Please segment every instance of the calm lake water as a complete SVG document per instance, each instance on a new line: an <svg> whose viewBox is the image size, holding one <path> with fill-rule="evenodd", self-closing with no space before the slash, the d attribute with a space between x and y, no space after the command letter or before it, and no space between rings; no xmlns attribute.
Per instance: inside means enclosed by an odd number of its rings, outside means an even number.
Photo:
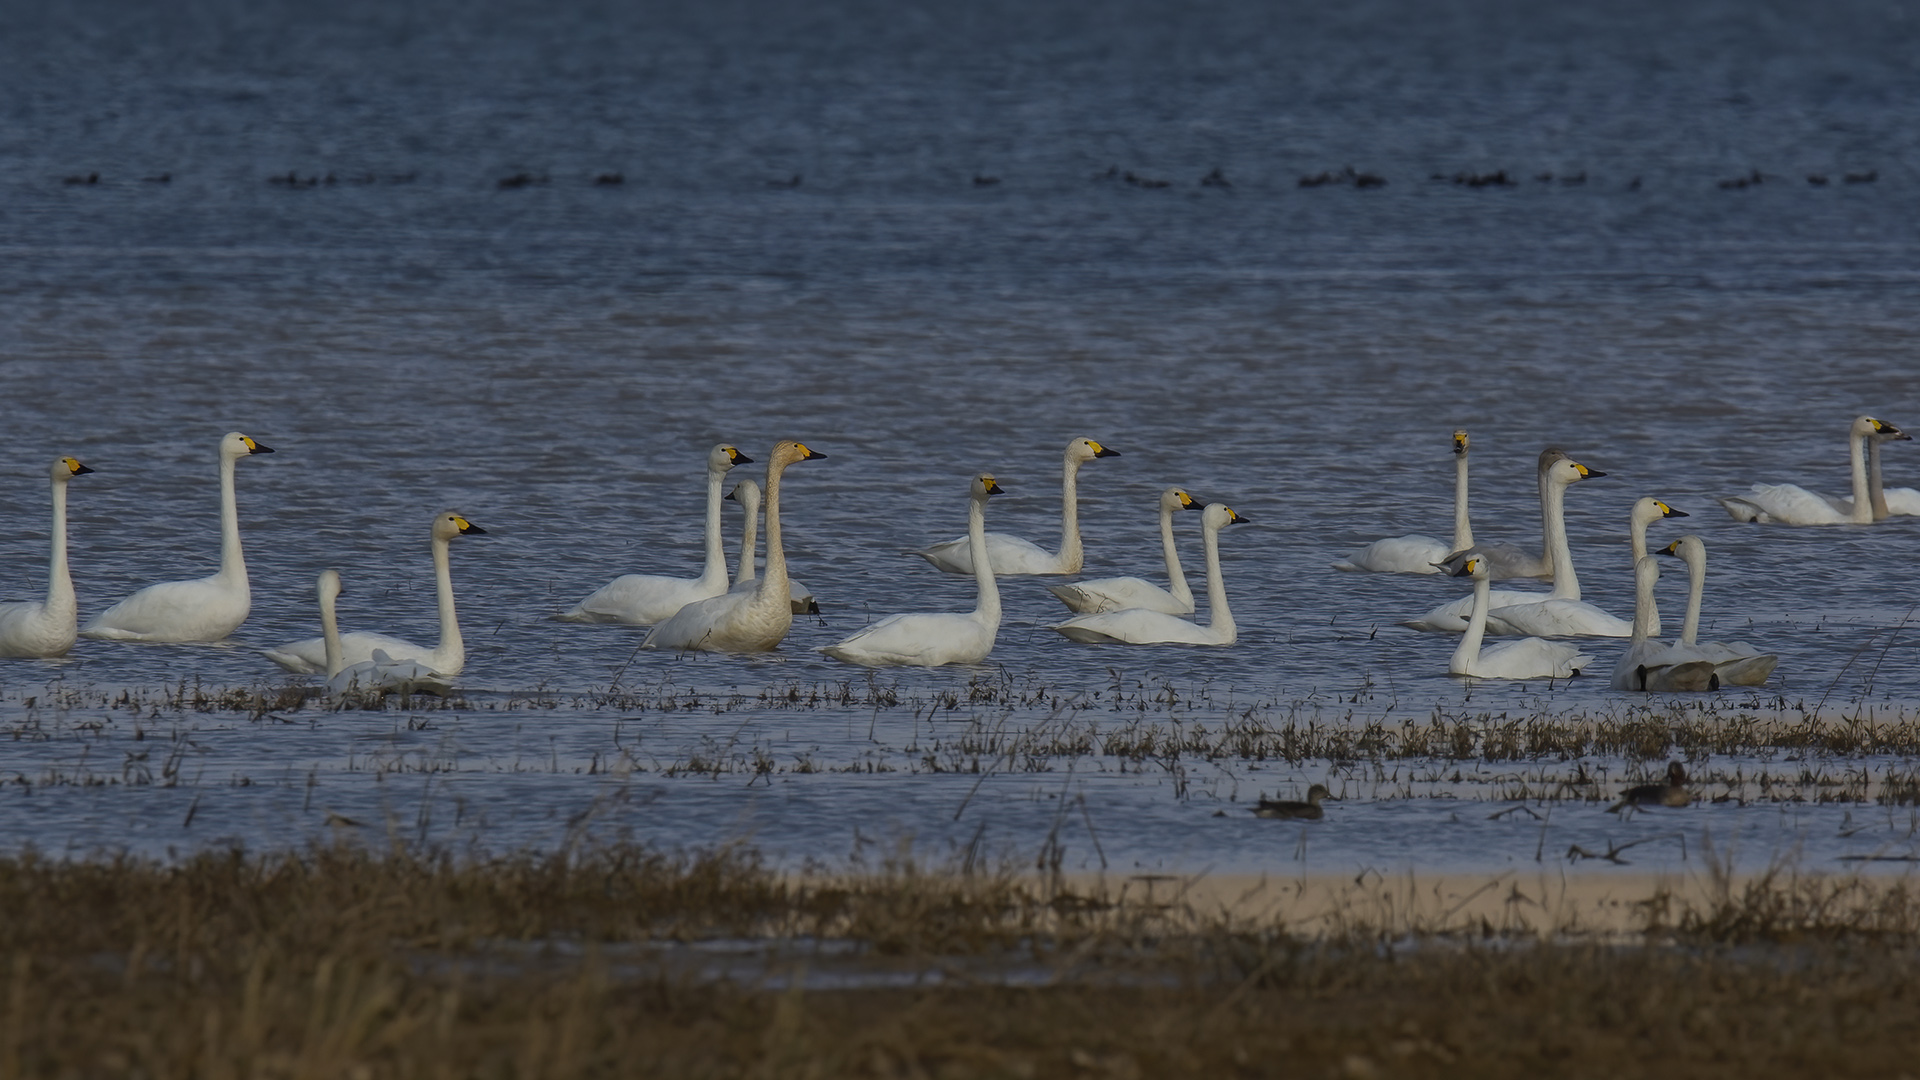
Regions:
<svg viewBox="0 0 1920 1080"><path fill-rule="evenodd" d="M1341 717L1605 712L1629 704L1598 680L1470 686L1445 675L1454 641L1394 625L1464 591L1453 580L1333 573L1327 563L1377 536L1450 530L1453 428L1473 432L1475 528L1483 538L1538 542L1532 461L1550 443L1609 475L1569 491L1568 524L1587 599L1630 616L1627 508L1652 494L1694 515L1654 528L1656 545L1695 531L1711 551L1705 633L1760 643L1782 657L1769 686L1730 700L1763 709L1920 703L1919 519L1820 530L1737 525L1713 501L1761 480L1846 492L1845 428L1859 412L1920 428L1919 20L1899 4L1467 5L1442 14L1415 3L637 5L192 3L172 8L85 1L15 14L0 41L0 390L14 407L0 437L0 593L32 596L44 583L47 462L70 452L98 470L71 485L73 562L84 617L146 582L210 573L217 557L214 443L238 428L279 451L238 468L254 613L221 647L140 647L83 641L66 662L5 662L0 684L1 844L65 852L301 844L339 827L495 849L550 845L583 828L679 847L744 840L792 863L909 842L936 858L969 844L1010 859L1044 858L1050 835L1073 869L1489 868L1656 833L1693 838L1636 848L1684 864L1710 839L1752 859L1911 850L1906 808L1739 801L1621 822L1585 800L1490 820L1521 770L1485 767L1452 785L1404 784L1347 761L1244 762L1137 771L1119 755L1058 753L971 774L921 762L976 729L1042 730L1062 715L1052 704L964 700L977 680L1069 699L1170 683L1186 702L1156 720L1220 725L1248 705ZM1008 579L1000 643L985 669L880 674L903 703L657 711L661 697L871 685L813 650L891 611L969 609L974 587L899 553L963 531L967 477L990 469L1007 488L988 525L1050 543L1058 534L1060 449L1081 434L1122 451L1081 474L1089 574L1159 576L1156 493L1175 483L1250 517L1221 538L1240 643L1226 650L1077 647L1047 629L1066 613L1034 579ZM824 607L768 658L636 654L640 631L548 620L620 572L697 573L707 447L728 440L758 458L789 436L829 455L789 472L784 507L790 565ZM116 693L283 684L259 649L316 633L313 576L340 569L344 627L435 636L427 519L451 506L489 531L452 554L470 657L454 710L247 715L108 708ZM1247 800L1330 778L1347 798L1313 831L1251 819ZM1909 775L1907 758L1807 764L1807 769ZM1890 445L1890 483L1920 478L1920 444ZM1685 601L1677 562L1660 592L1672 627ZM1599 761L1613 787L1652 768ZM1197 526L1180 522L1189 572L1199 571Z"/></svg>

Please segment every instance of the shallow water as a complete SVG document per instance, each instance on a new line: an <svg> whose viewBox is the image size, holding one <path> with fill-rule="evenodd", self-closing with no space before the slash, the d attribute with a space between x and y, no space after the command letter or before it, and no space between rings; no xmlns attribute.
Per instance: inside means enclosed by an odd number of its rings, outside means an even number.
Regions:
<svg viewBox="0 0 1920 1080"><path fill-rule="evenodd" d="M1057 533L1060 447L1082 433L1122 451L1081 474L1089 573L1158 575L1156 492L1176 483L1249 516L1221 539L1240 643L1228 650L1074 647L1046 628L1065 613L1037 582L1011 579L993 668L1018 682L1086 694L1120 674L1215 688L1196 718L1226 716L1226 697L1379 711L1601 709L1618 703L1602 682L1468 686L1444 674L1453 642L1393 625L1461 591L1453 581L1333 573L1326 564L1372 537L1449 529L1453 427L1473 432L1476 530L1486 539L1536 540L1532 459L1549 442L1610 475L1569 491L1569 527L1589 600L1628 615L1627 507L1651 493L1694 515L1655 527L1656 545L1693 530L1712 552L1705 631L1778 651L1771 702L1912 704L1920 687L1911 572L1920 522L1800 530L1736 525L1712 501L1760 479L1845 491L1844 428L1859 411L1920 426L1915 334L1915 20L1882 4L1756 11L1735 3L1558 12L1484 3L1442 17L1410 4L918 8L847 3L806 15L752 2L678 10L196 4L175 15L107 1L24 16L0 43L9 122L0 126L0 390L16 407L0 438L3 592L31 595L45 566L45 462L71 452L99 471L72 485L73 564L85 616L143 583L210 572L216 556L213 442L238 427L279 451L239 465L254 615L223 647L80 645L66 662L6 664L5 730L29 733L50 681L94 689L277 681L258 649L314 633L313 576L341 569L343 625L434 636L425 521L450 505L490 531L453 552L473 701L552 700L552 706L431 713L425 734L392 715L343 713L291 724L158 716L203 747L197 784L138 791L43 782L75 761L111 777L134 748L127 717L102 712L101 746L10 743L0 770L34 780L31 797L1 798L0 835L54 850L296 842L325 832L324 811L369 821L460 818L458 837L499 848L555 841L571 817L620 795L619 826L667 845L746 837L792 859L846 857L856 837L965 845L988 808L1008 847L1032 857L1058 818L1080 864L1260 867L1294 860L1299 830L1212 815L1219 800L1341 768L1175 781L1082 768L992 779L953 817L972 779L912 772L783 775L771 788L648 772L580 775L630 718L573 702L607 688L811 686L867 677L810 652L885 613L970 607L973 589L898 553L963 530L966 477L986 468L1006 485L989 525L1047 542ZM784 436L828 454L789 473L784 514L792 569L826 608L767 659L636 655L637 631L546 621L618 573L697 571L706 447L731 440L759 459ZM1440 798L1378 799L1366 788L1308 837L1307 861L1453 865L1535 857L1537 825L1481 821ZM894 709L747 717L748 741L816 751L830 765L909 755L912 722ZM1846 809L1707 807L1685 819L1769 854L1838 834ZM388 738L459 766L423 779L359 767ZM742 724L679 715L657 733L669 763ZM1388 179L1373 190L1296 182L1350 164ZM1891 482L1911 484L1920 450L1888 446ZM1516 185L1470 188L1444 178L1506 169ZM928 695L978 672L902 676ZM1671 626L1684 600L1675 563L1660 593ZM1626 834L1602 814L1571 835Z"/></svg>

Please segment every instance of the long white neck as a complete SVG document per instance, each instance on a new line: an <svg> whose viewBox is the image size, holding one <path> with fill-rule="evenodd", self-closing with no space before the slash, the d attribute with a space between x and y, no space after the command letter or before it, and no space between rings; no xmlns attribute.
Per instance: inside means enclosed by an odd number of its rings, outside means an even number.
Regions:
<svg viewBox="0 0 1920 1080"><path fill-rule="evenodd" d="M77 608L75 592L68 568L67 543L66 482L56 478L51 483L52 516L48 589L46 595L45 612L69 620L74 619Z"/></svg>
<svg viewBox="0 0 1920 1080"><path fill-rule="evenodd" d="M997 627L1001 619L1001 601L996 579L990 563L984 523L984 511L987 495L983 493L970 496L968 513L969 549L978 588L978 600L974 615L980 621Z"/></svg>
<svg viewBox="0 0 1920 1080"><path fill-rule="evenodd" d="M1873 517L1874 521L1886 520L1890 515L1885 496L1881 468L1881 439L1868 439L1867 448L1869 467L1869 483Z"/></svg>
<svg viewBox="0 0 1920 1080"><path fill-rule="evenodd" d="M1203 534L1209 607L1208 627L1218 636L1230 638L1237 634L1237 627L1229 608L1222 576L1218 545L1219 526L1203 528Z"/></svg>
<svg viewBox="0 0 1920 1080"><path fill-rule="evenodd" d="M326 674L329 679L337 675L344 667L343 651L337 621L334 598L323 589L319 591L320 615L323 635Z"/></svg>
<svg viewBox="0 0 1920 1080"><path fill-rule="evenodd" d="M223 454L220 461L220 479L222 550L221 568L219 576L231 583L236 582L243 587L247 584L247 575L240 540L235 489L235 459Z"/></svg>
<svg viewBox="0 0 1920 1080"><path fill-rule="evenodd" d="M1189 584L1177 554L1173 529L1173 506L1163 502L1160 514L1160 526L1165 560L1170 581L1170 593L1181 603L1191 607L1193 599Z"/></svg>
<svg viewBox="0 0 1920 1080"><path fill-rule="evenodd" d="M1630 517L1630 545L1633 565L1637 568L1641 560L1649 554L1646 545L1646 535L1651 521L1636 510Z"/></svg>
<svg viewBox="0 0 1920 1080"><path fill-rule="evenodd" d="M449 542L436 536L431 542L431 550L436 580L441 639L435 653L437 658L432 666L437 671L448 675L457 674L464 663L464 645L455 610L449 562Z"/></svg>
<svg viewBox="0 0 1920 1080"><path fill-rule="evenodd" d="M1541 492L1543 520L1547 550L1553 572L1554 588L1550 594L1553 599L1581 600L1581 588L1573 567L1564 518L1564 500L1567 484L1549 478L1544 480Z"/></svg>
<svg viewBox="0 0 1920 1080"><path fill-rule="evenodd" d="M1450 671L1455 674L1468 674L1478 661L1486 629L1490 603L1491 577L1481 576L1474 579L1474 600L1467 627L1450 661Z"/></svg>
<svg viewBox="0 0 1920 1080"><path fill-rule="evenodd" d="M705 542L705 566L701 579L702 586L715 590L724 589L728 579L722 531L724 472L709 468Z"/></svg>
<svg viewBox="0 0 1920 1080"><path fill-rule="evenodd" d="M1636 560L1636 593L1635 616L1631 640L1635 643L1660 636L1660 625L1654 586L1658 578L1658 564L1648 561L1658 558L1654 556L1643 556Z"/></svg>
<svg viewBox="0 0 1920 1080"><path fill-rule="evenodd" d="M1873 504L1866 467L1866 445L1870 440L1868 436L1849 433L1849 451L1852 477L1853 499L1851 518L1852 523L1871 523L1875 520Z"/></svg>
<svg viewBox="0 0 1920 1080"><path fill-rule="evenodd" d="M766 523L766 571L757 588L759 596L777 595L782 605L790 603L788 574L784 554L779 513L779 490L786 462L769 462L764 495L764 508Z"/></svg>
<svg viewBox="0 0 1920 1080"><path fill-rule="evenodd" d="M745 513L741 555L735 583L754 581L756 574L755 555L758 532L758 520L760 505L757 489L742 487L737 490L736 498L741 504Z"/></svg>
<svg viewBox="0 0 1920 1080"><path fill-rule="evenodd" d="M1560 486L1548 474L1547 470L1541 469L1537 476L1537 483L1541 509L1542 533L1542 560L1548 563L1549 569L1553 571L1557 581L1558 567L1554 562L1553 546L1552 542L1554 523L1560 516L1554 509L1556 493Z"/></svg>
<svg viewBox="0 0 1920 1080"><path fill-rule="evenodd" d="M1456 454L1456 467L1453 551L1464 551L1473 547L1474 541L1469 515L1468 490L1468 454Z"/></svg>
<svg viewBox="0 0 1920 1080"><path fill-rule="evenodd" d="M1077 509L1077 474L1080 463L1070 455L1065 461L1063 472L1062 537L1058 555L1063 573L1072 574L1080 572L1084 559L1083 546L1078 524Z"/></svg>
<svg viewBox="0 0 1920 1080"><path fill-rule="evenodd" d="M1680 640L1682 644L1690 646L1695 644L1701 614L1705 573L1704 551L1689 550L1684 559L1689 569L1689 597Z"/></svg>

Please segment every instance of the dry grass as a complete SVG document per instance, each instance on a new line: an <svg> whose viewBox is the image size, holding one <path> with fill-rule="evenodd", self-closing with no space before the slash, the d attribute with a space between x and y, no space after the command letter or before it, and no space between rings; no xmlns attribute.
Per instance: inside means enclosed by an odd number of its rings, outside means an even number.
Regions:
<svg viewBox="0 0 1920 1080"><path fill-rule="evenodd" d="M1631 1075L1660 1067L1700 1076L1894 1074L1911 1066L1920 1014L1911 968L1920 939L1920 901L1901 884L1770 876L1737 886L1729 877L1703 905L1659 895L1642 910L1646 931L1628 940L1503 934L1481 920L1415 926L1354 918L1310 932L1283 914L1255 919L1011 874L929 871L901 861L850 874L776 875L739 849L677 858L625 847L548 856L465 858L338 847L266 857L211 852L168 865L129 861L0 860L0 1075L407 1076L1423 1076Z"/></svg>

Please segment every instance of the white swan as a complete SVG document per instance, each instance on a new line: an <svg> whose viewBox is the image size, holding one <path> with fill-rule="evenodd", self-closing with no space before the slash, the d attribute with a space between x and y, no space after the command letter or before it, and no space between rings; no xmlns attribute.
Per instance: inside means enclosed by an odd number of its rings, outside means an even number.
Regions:
<svg viewBox="0 0 1920 1080"><path fill-rule="evenodd" d="M1883 483L1881 460L1881 444L1890 441L1911 440L1911 435L1889 428L1890 433L1876 433L1867 443L1869 475L1869 489L1875 521L1880 521L1892 516L1920 516L1920 491L1910 487L1886 490ZM1842 502L1851 504L1851 497Z"/></svg>
<svg viewBox="0 0 1920 1080"><path fill-rule="evenodd" d="M1527 634L1545 636L1590 636L1629 637L1634 631L1634 626L1577 597L1579 585L1569 557L1563 572L1556 574L1555 595L1530 603L1495 606L1489 616L1489 632L1497 634ZM1636 573L1641 558L1647 556L1646 535L1650 523L1661 518L1691 516L1654 498L1644 497L1636 501L1630 513L1630 546L1634 554ZM1651 611L1650 636L1657 637L1661 631L1657 608ZM1559 545L1566 546L1563 529ZM1570 592L1576 599L1567 599L1564 592Z"/></svg>
<svg viewBox="0 0 1920 1080"><path fill-rule="evenodd" d="M750 478L738 482L725 498L740 503L745 512L741 558L735 580L729 591L734 592L748 591L755 587L756 569L755 555L759 512L762 497L759 485ZM820 609L816 599L809 588L789 577L789 600L794 614L820 614Z"/></svg>
<svg viewBox="0 0 1920 1080"><path fill-rule="evenodd" d="M1487 560L1471 552L1460 564L1453 576L1470 576L1474 582L1473 605L1465 632L1450 660L1449 674L1483 678L1518 679L1571 677L1592 664L1595 658L1571 645L1530 637L1482 648L1486 628L1491 579Z"/></svg>
<svg viewBox="0 0 1920 1080"><path fill-rule="evenodd" d="M1870 524L1875 520L1865 459L1867 442L1872 438L1897 439L1904 434L1898 428L1862 414L1849 427L1848 444L1852 478L1852 496L1846 499L1825 496L1793 484L1753 484L1746 495L1718 498L1734 520L1746 522L1768 522L1798 526L1840 524Z"/></svg>
<svg viewBox="0 0 1920 1080"><path fill-rule="evenodd" d="M1490 590L1487 602L1493 611L1552 600L1577 602L1581 599L1580 585L1573 570L1564 521L1564 495L1568 486L1581 480L1606 476L1581 464L1551 447L1541 456L1545 466L1541 471L1542 518L1549 553L1555 565L1553 590L1547 594L1512 590ZM1434 632L1463 632L1475 603L1473 595L1435 607L1422 616L1399 624L1413 629ZM1497 560L1476 550L1468 554L1479 556L1484 571L1492 581ZM1456 576L1464 560L1456 557L1447 560ZM1631 629L1623 623L1621 637Z"/></svg>
<svg viewBox="0 0 1920 1080"><path fill-rule="evenodd" d="M1631 644L1614 667L1610 686L1616 690L1652 691L1696 691L1718 689L1719 681L1710 662L1675 652L1671 646L1657 639L1658 615L1654 592L1659 576L1658 556L1644 555L1635 562L1636 594L1636 613Z"/></svg>
<svg viewBox="0 0 1920 1080"><path fill-rule="evenodd" d="M1191 614L1195 609L1194 599L1176 551L1173 534L1173 513L1177 510L1200 510L1204 508L1188 494L1177 488L1167 488L1159 498L1159 519L1163 551L1171 588L1164 589L1136 576L1088 580L1064 585L1047 585L1048 590L1074 611L1084 613L1141 608L1173 614Z"/></svg>
<svg viewBox="0 0 1920 1080"><path fill-rule="evenodd" d="M1548 477L1555 463L1569 458L1565 451L1557 447L1550 446L1543 449L1537 460L1536 483L1541 508L1542 528L1542 547L1538 554L1510 543L1489 543L1482 541L1471 547L1486 560L1492 580L1496 581L1526 578L1553 579L1556 570L1552 546L1553 526L1550 521L1552 510L1549 505L1553 486ZM1443 561L1443 569L1450 573L1457 569L1458 560L1467 553L1467 546L1456 547Z"/></svg>
<svg viewBox="0 0 1920 1080"><path fill-rule="evenodd" d="M330 569L319 574L316 586L322 626L325 658L326 692L335 695L351 692L372 693L400 692L405 693L425 692L445 695L451 688L446 678L416 661L395 661L383 650L375 649L370 659L352 664L345 664L334 604L343 590L338 572Z"/></svg>
<svg viewBox="0 0 1920 1080"><path fill-rule="evenodd" d="M909 665L932 667L950 663L973 664L984 660L992 650L1001 620L1000 595L986 550L984 511L989 496L1002 492L992 475L980 474L969 483L968 526L978 592L977 608L971 613L893 614L833 645L817 650L838 660L870 667Z"/></svg>
<svg viewBox="0 0 1920 1080"><path fill-rule="evenodd" d="M341 635L342 660L347 666L374 660L376 652L385 652L392 661L417 661L445 676L458 675L464 667L465 651L454 605L449 560L449 543L454 536L487 534L455 512L443 512L433 518L430 531L430 550L435 574L441 639L434 647L421 646L393 636L374 632L357 631ZM265 656L289 671L305 674L330 673L324 637L300 640L264 652ZM323 604L323 635L326 608Z"/></svg>
<svg viewBox="0 0 1920 1080"><path fill-rule="evenodd" d="M649 625L663 621L688 603L726 593L729 585L722 535L722 481L733 466L753 461L732 446L721 443L712 448L707 459L708 490L705 538L705 567L700 577L690 579L653 575L629 574L616 578L566 612L555 617L560 621Z"/></svg>
<svg viewBox="0 0 1920 1080"><path fill-rule="evenodd" d="M1680 639L1675 648L1712 662L1722 685L1762 685L1777 665L1778 655L1764 653L1744 642L1697 642L1706 567L1706 549L1699 537L1690 534L1665 547L1660 553L1680 558L1688 566L1690 586L1687 611Z"/></svg>
<svg viewBox="0 0 1920 1080"><path fill-rule="evenodd" d="M1453 435L1456 474L1453 542L1448 544L1434 537L1415 534L1377 540L1330 566L1335 570L1425 574L1443 573L1440 564L1452 554L1472 549L1475 545L1468 510L1468 433L1464 430L1456 430Z"/></svg>
<svg viewBox="0 0 1920 1080"><path fill-rule="evenodd" d="M1248 521L1223 504L1216 503L1206 506L1202 519L1209 604L1209 623L1204 626L1165 612L1142 609L1130 609L1082 615L1052 627L1067 638L1084 643L1231 645L1237 640L1237 628L1227 603L1218 551L1218 532L1228 524Z"/></svg>
<svg viewBox="0 0 1920 1080"><path fill-rule="evenodd" d="M785 469L794 462L827 456L790 439L776 445L768 462L765 492L766 541L766 571L753 589L737 593L729 592L689 604L650 631L641 647L737 652L766 651L778 646L792 625L792 612L779 517L780 482Z"/></svg>
<svg viewBox="0 0 1920 1080"><path fill-rule="evenodd" d="M159 583L142 588L93 618L79 633L88 638L140 642L213 642L229 636L246 618L250 610L250 588L240 542L234 481L235 463L239 458L275 452L238 431L223 436L218 449L221 510L221 568L216 574L200 579Z"/></svg>
<svg viewBox="0 0 1920 1080"><path fill-rule="evenodd" d="M52 517L50 531L50 560L45 601L22 601L0 604L0 656L43 658L65 655L76 639L77 603L67 558L67 485L73 476L94 471L73 457L55 459L50 470Z"/></svg>
<svg viewBox="0 0 1920 1080"><path fill-rule="evenodd" d="M1076 438L1066 446L1063 471L1062 534L1059 552L1050 552L1024 539L1001 533L987 533L988 550L995 574L1002 575L1078 574L1082 569L1083 551L1077 512L1077 475L1081 465L1092 459L1119 456L1119 452L1105 447L1090 438ZM963 536L928 548L909 552L923 557L941 571L956 574L973 574L968 537Z"/></svg>

